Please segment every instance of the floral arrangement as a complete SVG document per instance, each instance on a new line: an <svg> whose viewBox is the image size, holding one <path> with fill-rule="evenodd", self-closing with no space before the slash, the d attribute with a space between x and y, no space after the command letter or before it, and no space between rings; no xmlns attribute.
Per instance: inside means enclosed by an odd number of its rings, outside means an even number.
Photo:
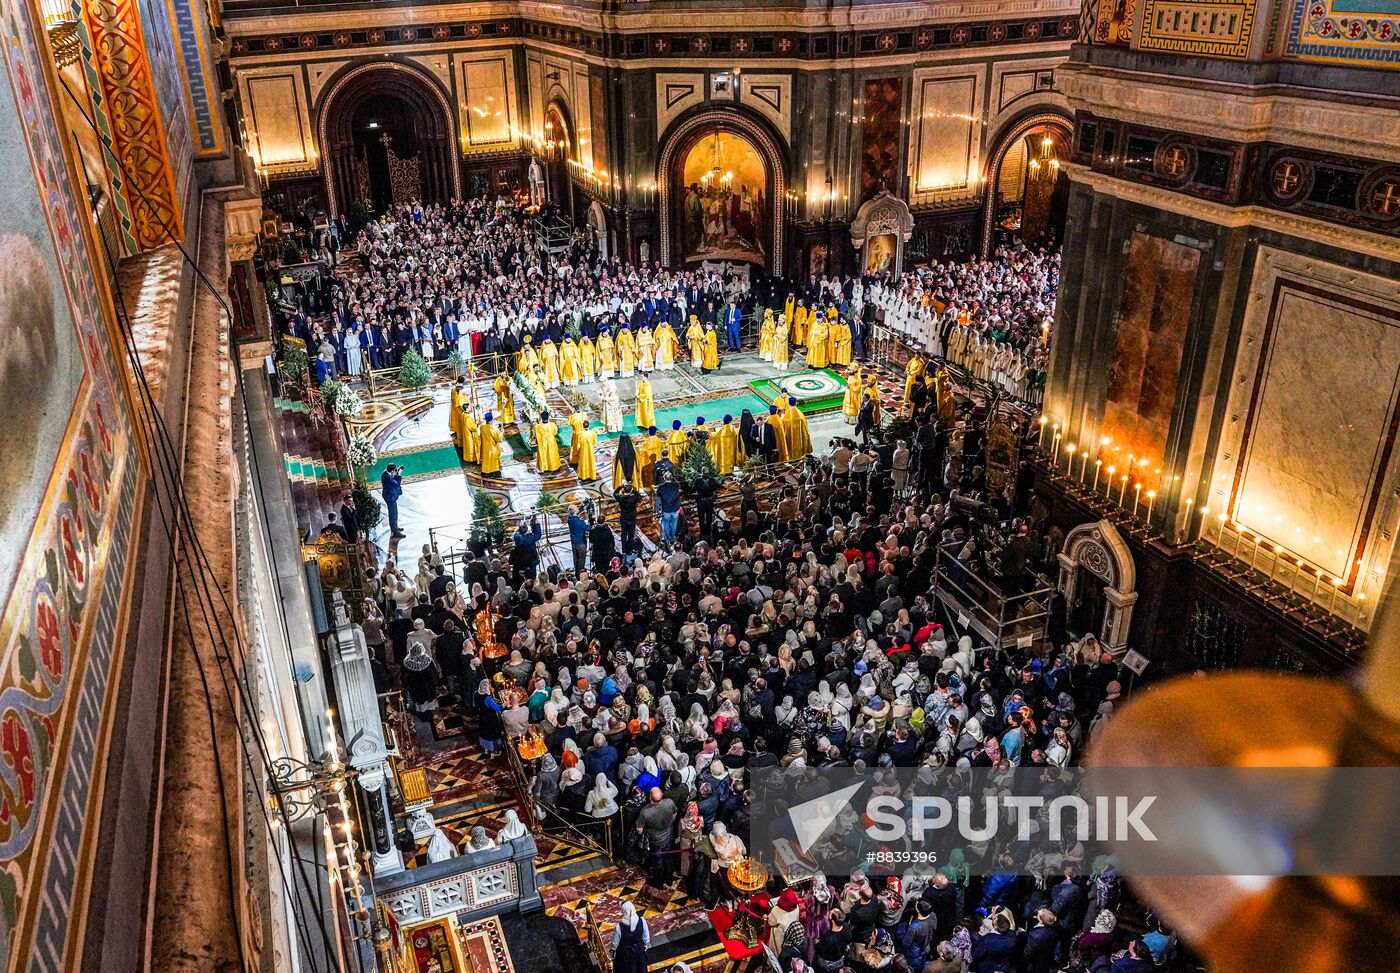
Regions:
<svg viewBox="0 0 1400 973"><path fill-rule="evenodd" d="M549 410L536 389L525 377L523 372L517 371L513 377L512 382L516 392L524 402L526 415L533 422L547 415Z"/></svg>
<svg viewBox="0 0 1400 973"><path fill-rule="evenodd" d="M355 433L350 436L347 448L347 457L352 467L361 470L366 469L374 465L378 457L377 451L372 440L367 436L360 433Z"/></svg>
<svg viewBox="0 0 1400 973"><path fill-rule="evenodd" d="M320 387L320 397L323 406L329 414L345 419L355 418L363 411L364 405L357 392L347 384L333 379L329 379Z"/></svg>

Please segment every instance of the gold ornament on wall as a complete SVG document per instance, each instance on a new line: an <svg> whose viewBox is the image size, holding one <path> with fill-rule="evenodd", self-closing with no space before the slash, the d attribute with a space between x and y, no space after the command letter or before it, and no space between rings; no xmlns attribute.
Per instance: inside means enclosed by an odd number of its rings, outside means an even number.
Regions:
<svg viewBox="0 0 1400 973"><path fill-rule="evenodd" d="M50 47L57 66L61 69L77 62L81 52L80 39L78 33L78 26L71 7L67 0L41 0L41 9L44 19L44 25L49 37Z"/></svg>

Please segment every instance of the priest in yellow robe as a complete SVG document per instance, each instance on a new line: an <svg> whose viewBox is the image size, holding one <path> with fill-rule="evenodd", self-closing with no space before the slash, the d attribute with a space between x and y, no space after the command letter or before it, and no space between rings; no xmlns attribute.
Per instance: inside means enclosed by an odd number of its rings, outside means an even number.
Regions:
<svg viewBox="0 0 1400 973"><path fill-rule="evenodd" d="M827 355L828 326L822 312L817 312L812 322L806 343L806 358L808 367L816 369L825 368L828 362Z"/></svg>
<svg viewBox="0 0 1400 973"><path fill-rule="evenodd" d="M480 471L483 476L499 475L501 468L501 445L503 438L502 430L493 421L493 413L487 412L479 430L480 442Z"/></svg>
<svg viewBox="0 0 1400 973"><path fill-rule="evenodd" d="M852 366L846 375L846 387L843 399L842 411L844 420L847 424L854 425L859 415L864 387L863 377L859 366Z"/></svg>
<svg viewBox="0 0 1400 973"><path fill-rule="evenodd" d="M760 358L764 361L773 362L773 343L775 328L772 309L766 309L760 325L758 348Z"/></svg>
<svg viewBox="0 0 1400 973"><path fill-rule="evenodd" d="M636 340L629 327L625 323L619 330L615 340L616 345L619 375L624 378L633 376L636 368Z"/></svg>
<svg viewBox="0 0 1400 973"><path fill-rule="evenodd" d="M559 385L559 346L555 344L553 338L546 338L540 344L540 366L544 371L544 387L548 389L557 389Z"/></svg>
<svg viewBox="0 0 1400 973"><path fill-rule="evenodd" d="M460 442L460 430L463 404L465 397L465 379L459 376L454 382L450 390L449 415L449 427L450 437L453 442Z"/></svg>
<svg viewBox="0 0 1400 973"><path fill-rule="evenodd" d="M682 427L681 419L673 420L672 430L665 442L665 446L671 460L679 471L690 445L689 437Z"/></svg>
<svg viewBox="0 0 1400 973"><path fill-rule="evenodd" d="M596 378L597 370L597 356L595 346L590 338L585 333L578 341L581 377L582 384L593 384Z"/></svg>
<svg viewBox="0 0 1400 973"><path fill-rule="evenodd" d="M795 397L788 397L788 409L784 415L784 429L789 451L789 458L794 460L802 458L811 452L812 445L807 418L800 408Z"/></svg>
<svg viewBox="0 0 1400 973"><path fill-rule="evenodd" d="M789 458L786 431L785 426L780 416L778 406L770 406L767 424L774 432L776 441L778 458L778 462L786 462Z"/></svg>
<svg viewBox="0 0 1400 973"><path fill-rule="evenodd" d="M540 361L538 350L534 347L532 335L524 335L522 346L516 357L516 370L527 370L533 367L539 367Z"/></svg>
<svg viewBox="0 0 1400 973"><path fill-rule="evenodd" d="M830 328L830 362L832 366L844 367L851 364L852 356L852 334L850 326L836 316Z"/></svg>
<svg viewBox="0 0 1400 973"><path fill-rule="evenodd" d="M600 330L596 345L598 364L598 375L600 379L610 379L614 376L617 366L616 350L614 340L609 330L605 327Z"/></svg>
<svg viewBox="0 0 1400 973"><path fill-rule="evenodd" d="M882 405L880 391L876 375L873 371L867 374L866 396L873 401L873 420L877 430L882 421Z"/></svg>
<svg viewBox="0 0 1400 973"><path fill-rule="evenodd" d="M792 343L797 346L805 346L809 336L809 312L804 299L798 301L790 321L790 335Z"/></svg>
<svg viewBox="0 0 1400 973"><path fill-rule="evenodd" d="M477 418L465 403L462 410L459 428L460 437L459 444L461 458L464 463L475 463L479 461L480 455L480 449Z"/></svg>
<svg viewBox="0 0 1400 973"><path fill-rule="evenodd" d="M643 488L650 488L654 486L654 467L662 452L665 447L656 427L652 426L647 429L647 433L637 450Z"/></svg>
<svg viewBox="0 0 1400 973"><path fill-rule="evenodd" d="M644 373L648 373L654 369L656 346L655 338L650 328L644 325L640 330L637 337L638 370Z"/></svg>
<svg viewBox="0 0 1400 973"><path fill-rule="evenodd" d="M579 459L579 442L580 434L588 424L588 418L586 412L582 410L573 411L566 421L571 433L571 438L569 450L569 463L577 465Z"/></svg>
<svg viewBox="0 0 1400 973"><path fill-rule="evenodd" d="M720 427L712 434L708 444L711 455L721 475L726 475L732 472L738 464L738 431L732 415L726 414Z"/></svg>
<svg viewBox="0 0 1400 973"><path fill-rule="evenodd" d="M796 303L795 295L790 291L785 301L783 312L783 317L790 326L794 318Z"/></svg>
<svg viewBox="0 0 1400 973"><path fill-rule="evenodd" d="M780 371L788 370L790 359L790 330L787 318L783 316L775 321L774 331L771 348L772 352L772 360L776 368Z"/></svg>
<svg viewBox="0 0 1400 973"><path fill-rule="evenodd" d="M917 382L922 381L927 368L925 360L920 355L913 355L906 364L906 379L904 395L904 414L913 416L912 392Z"/></svg>
<svg viewBox="0 0 1400 973"><path fill-rule="evenodd" d="M537 467L540 472L546 474L557 472L562 467L558 439L558 427L546 413L546 417L534 425L533 430L535 441Z"/></svg>
<svg viewBox="0 0 1400 973"><path fill-rule="evenodd" d="M717 333L713 325L706 325L703 337L703 349L702 372L707 373L720 367Z"/></svg>
<svg viewBox="0 0 1400 973"><path fill-rule="evenodd" d="M678 338L672 326L667 322L662 322L657 328L655 333L656 349L655 365L657 370L664 371L674 368L678 344Z"/></svg>
<svg viewBox="0 0 1400 973"><path fill-rule="evenodd" d="M615 491L625 482L630 483L634 488L641 489L643 485L642 470L642 463L631 437L624 433L618 440L614 455L612 485Z"/></svg>
<svg viewBox="0 0 1400 973"><path fill-rule="evenodd" d="M576 435L574 440L577 444L576 455L574 462L577 476L581 482L589 482L597 479L596 454L597 431L585 420L582 428Z"/></svg>
<svg viewBox="0 0 1400 973"><path fill-rule="evenodd" d="M701 368L704 354L704 331L695 315L690 315L689 325L686 331L686 339L692 366L697 370Z"/></svg>
<svg viewBox="0 0 1400 973"><path fill-rule="evenodd" d="M572 336L566 336L563 340L559 349L560 377L563 384L568 387L576 386L581 378L581 369L579 349Z"/></svg>
<svg viewBox="0 0 1400 973"><path fill-rule="evenodd" d="M635 424L640 431L655 425L654 402L654 395L651 383L647 377L642 376L637 383L637 405L635 419Z"/></svg>
<svg viewBox="0 0 1400 973"><path fill-rule="evenodd" d="M496 397L496 406L504 426L515 422L515 416L512 385L510 379L503 373L496 377L494 384L494 389Z"/></svg>

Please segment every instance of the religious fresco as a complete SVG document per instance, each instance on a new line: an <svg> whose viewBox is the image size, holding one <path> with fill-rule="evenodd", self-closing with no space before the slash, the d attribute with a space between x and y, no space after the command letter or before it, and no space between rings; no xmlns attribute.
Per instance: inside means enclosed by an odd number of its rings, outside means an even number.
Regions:
<svg viewBox="0 0 1400 973"><path fill-rule="evenodd" d="M864 84L862 123L861 201L871 198L883 189L890 189L897 186L899 148L903 129L902 104L903 87L901 78L869 79Z"/></svg>
<svg viewBox="0 0 1400 973"><path fill-rule="evenodd" d="M1194 248L1137 232L1131 238L1119 307L1119 318L1105 410L1104 431L1125 458L1130 454L1138 461L1145 459L1152 468L1161 466L1175 402L1180 369L1198 275L1200 252Z"/></svg>
<svg viewBox="0 0 1400 973"><path fill-rule="evenodd" d="M1367 63L1375 65L1400 66L1400 0L1301 0L1295 6L1289 28L1287 54L1304 59L1311 60Z"/></svg>
<svg viewBox="0 0 1400 973"><path fill-rule="evenodd" d="M82 927L86 881L106 747L109 689L119 665L125 619L124 585L135 509L140 493L126 410L84 234L86 217L75 197L46 60L27 6L11 4L3 8L5 67L0 72L0 243L0 319L13 324L18 301L22 318L0 356L6 425L0 429L0 451L5 459L3 542L3 609L0 613L0 941L3 971L54 971L76 967L71 933ZM33 456L16 458L17 436L22 433Z"/></svg>
<svg viewBox="0 0 1400 973"><path fill-rule="evenodd" d="M716 131L700 139L689 151L682 166L684 236L686 260L737 261L765 264L767 250L764 240L767 218L767 171L754 146L742 136Z"/></svg>

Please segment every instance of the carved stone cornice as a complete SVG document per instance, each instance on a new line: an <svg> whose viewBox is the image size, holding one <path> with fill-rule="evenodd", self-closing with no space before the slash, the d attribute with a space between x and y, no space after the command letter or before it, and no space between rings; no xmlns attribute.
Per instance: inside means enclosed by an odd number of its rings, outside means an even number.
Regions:
<svg viewBox="0 0 1400 973"><path fill-rule="evenodd" d="M1400 98L1350 97L1342 98L1333 93L1282 85L1256 86L1136 72L1071 61L1057 68L1056 81L1075 110L1150 126L1239 142L1273 142L1326 152L1341 153L1388 161L1400 161Z"/></svg>
<svg viewBox="0 0 1400 973"><path fill-rule="evenodd" d="M1400 238L1372 232L1352 226L1330 222L1253 205L1230 206L1183 194L1175 190L1132 182L1098 172L1078 163L1065 163L1065 170L1072 181L1086 185L1096 192L1164 211L1232 228L1250 226L1325 243L1340 249L1400 263Z"/></svg>

